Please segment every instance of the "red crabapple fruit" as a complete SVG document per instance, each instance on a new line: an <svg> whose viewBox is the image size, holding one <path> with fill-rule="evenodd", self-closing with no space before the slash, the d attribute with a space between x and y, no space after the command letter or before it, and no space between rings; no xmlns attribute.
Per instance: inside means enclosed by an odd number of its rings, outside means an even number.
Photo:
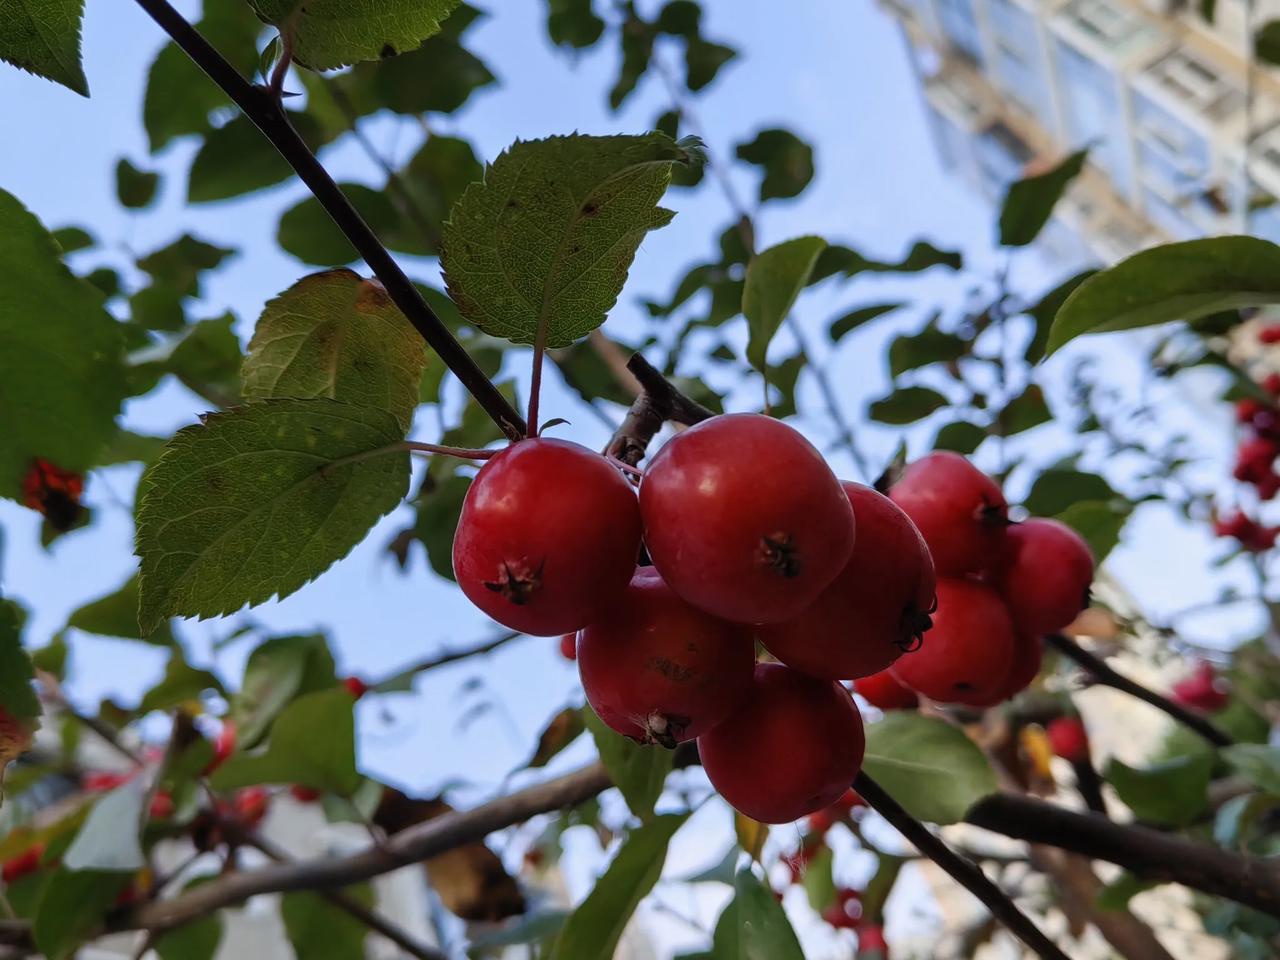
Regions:
<svg viewBox="0 0 1280 960"><path fill-rule="evenodd" d="M705 772L715 788L730 805L752 819L767 823L791 822L828 806L840 798L860 770L866 744L861 717L849 693L839 683L813 678L780 664L756 664L752 688L740 707L723 722L698 738L698 747Z"/></svg>
<svg viewBox="0 0 1280 960"><path fill-rule="evenodd" d="M913 711L918 705L918 697L916 693L900 683L888 669L865 677L856 679L853 683L853 689L869 703L883 711L904 709Z"/></svg>
<svg viewBox="0 0 1280 960"><path fill-rule="evenodd" d="M792 668L826 679L847 680L868 676L888 668L904 651L918 645L923 632L928 629L935 598L935 575L927 546L908 517L892 501L868 486L847 482L842 484L855 513L857 536L852 556L834 581L798 617L759 628L756 635L773 656Z"/></svg>
<svg viewBox="0 0 1280 960"><path fill-rule="evenodd" d="M548 437L517 441L488 460L479 471L464 501L453 545L453 567L458 584L470 601L499 623L526 634L549 636L575 631L585 626L624 590L634 569L640 540L640 522L634 490L617 469L602 456L574 443Z"/></svg>
<svg viewBox="0 0 1280 960"><path fill-rule="evenodd" d="M890 498L911 518L930 550L938 576L955 576L982 572L998 559L1007 523L1007 502L998 485L958 453L935 451L909 465L889 492Z"/></svg>
<svg viewBox="0 0 1280 960"><path fill-rule="evenodd" d="M1005 557L998 575L999 587L1016 629L1022 632L1041 635L1063 629L1088 605L1088 592L1093 579L1094 563L1091 551L1085 541L1071 528L1056 520L1034 518L1010 527L1007 532Z"/></svg>
<svg viewBox="0 0 1280 960"><path fill-rule="evenodd" d="M638 568L627 590L578 635L577 651L579 669L587 700L600 718L614 730L640 742L671 747L705 733L735 710L752 688L755 648L750 628L713 617L678 598L653 567Z"/></svg>
<svg viewBox="0 0 1280 960"><path fill-rule="evenodd" d="M1050 745L1056 755L1073 763L1083 762L1089 760L1089 745L1087 732L1079 716L1061 716L1051 721L1046 728L1046 735Z"/></svg>
<svg viewBox="0 0 1280 960"><path fill-rule="evenodd" d="M894 677L909 688L935 701L988 707L1002 690L1012 667L1015 641L1013 626L1002 599L991 587L973 581L943 578L938 583L938 609L919 649L903 655L890 669Z"/></svg>
<svg viewBox="0 0 1280 960"><path fill-rule="evenodd" d="M744 413L716 416L692 427L663 445L646 468L639 495L646 544L654 563L672 589L689 602L721 618L741 623L778 623L800 614L835 578L851 555L854 542L854 516L847 497L820 453L792 427L765 415Z"/></svg>

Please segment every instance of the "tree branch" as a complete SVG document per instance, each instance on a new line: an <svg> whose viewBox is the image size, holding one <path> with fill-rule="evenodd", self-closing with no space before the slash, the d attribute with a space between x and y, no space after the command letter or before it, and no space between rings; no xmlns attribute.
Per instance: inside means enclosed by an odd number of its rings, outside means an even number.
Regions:
<svg viewBox="0 0 1280 960"><path fill-rule="evenodd" d="M957 854L912 816L864 771L855 778L853 787L864 800L924 854L958 883L977 897L999 921L1044 960L1069 960L1066 954L1052 942L980 868Z"/></svg>
<svg viewBox="0 0 1280 960"><path fill-rule="evenodd" d="M641 390L607 448L607 453L632 466L636 466L644 456L648 445L666 421L691 425L714 416L713 412L680 392L638 352L627 361L627 368L639 383Z"/></svg>
<svg viewBox="0 0 1280 960"><path fill-rule="evenodd" d="M447 651L419 661L369 685L375 690L441 667L473 657L483 655L499 649L509 643L527 635L517 632L508 632L486 641L464 648Z"/></svg>
<svg viewBox="0 0 1280 960"><path fill-rule="evenodd" d="M1231 746L1234 741L1230 736L1204 717L1147 688L1114 670L1101 658L1085 650L1071 639L1061 634L1050 634L1045 637L1045 642L1084 669L1098 684L1122 691L1155 707L1195 732L1215 746Z"/></svg>
<svg viewBox="0 0 1280 960"><path fill-rule="evenodd" d="M340 189L288 121L288 117L270 90L254 85L240 75L226 59L165 0L136 0L139 6L170 36L175 43L216 83L271 142L313 194L382 283L392 300L434 351L508 437L515 439L524 436L525 422L460 345Z"/></svg>

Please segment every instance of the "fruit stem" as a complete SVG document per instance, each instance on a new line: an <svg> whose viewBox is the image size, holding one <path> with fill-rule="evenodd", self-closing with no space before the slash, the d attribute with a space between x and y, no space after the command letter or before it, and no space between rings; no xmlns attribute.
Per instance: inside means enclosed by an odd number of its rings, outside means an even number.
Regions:
<svg viewBox="0 0 1280 960"><path fill-rule="evenodd" d="M461 459L478 460L486 460L494 456L498 451L492 450L463 448L406 440L343 457L321 467L318 471L322 477L327 477L340 467L384 455L404 451L449 456Z"/></svg>
<svg viewBox="0 0 1280 960"><path fill-rule="evenodd" d="M527 420L526 437L536 437L538 433L538 423L542 374L545 351L546 331L546 323L544 319L539 323L533 348L531 381Z"/></svg>
<svg viewBox="0 0 1280 960"><path fill-rule="evenodd" d="M637 466L631 464L613 455L608 455L606 458L623 472L629 474L638 478L643 479L645 471Z"/></svg>
<svg viewBox="0 0 1280 960"><path fill-rule="evenodd" d="M1044 960L1068 960L1067 955L1051 941L1015 903L973 863L961 857L911 815L865 772L861 770L853 782L853 789L906 839L963 887L975 895L1005 927Z"/></svg>

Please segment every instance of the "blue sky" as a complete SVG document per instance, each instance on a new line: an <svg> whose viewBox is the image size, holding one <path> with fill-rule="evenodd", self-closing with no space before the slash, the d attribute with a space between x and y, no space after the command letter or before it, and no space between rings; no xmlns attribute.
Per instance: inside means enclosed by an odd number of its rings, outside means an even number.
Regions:
<svg viewBox="0 0 1280 960"><path fill-rule="evenodd" d="M714 159L766 126L788 126L815 143L818 175L801 199L767 205L757 219L761 246L809 232L850 244L870 256L897 257L918 237L961 250L979 276L1001 262L991 247L993 211L941 168L929 140L919 96L896 24L869 3L767 3L762 0L716 0L707 4L705 35L736 45L743 54L696 103ZM208 280L201 317L235 310L245 339L264 302L310 270L276 248L273 238L277 216L304 194L296 183L226 203L189 207L182 204L192 143L181 142L150 158L140 114L145 73L164 38L132 3L88 3L84 48L92 100L8 68L0 69L0 103L11 139L0 155L0 186L16 195L50 227L84 223L100 237L108 253L90 253L84 263L113 262L163 245L186 230L241 252ZM361 760L366 770L416 790L462 777L492 787L525 756L546 718L577 693L576 672L556 655L554 640L524 639L494 657L436 673L419 684L417 695L361 705ZM502 85L477 95L461 113L432 122L440 132L461 131L490 159L514 139L569 132L640 132L668 106L660 82L650 77L619 115L609 114L604 95L617 67L613 49L568 59L545 41L543 0L520 0L474 27L467 42L496 72ZM340 663L351 672L375 677L451 643L466 644L494 631L454 587L427 571L420 557L406 577L383 554L385 542L406 516L403 512L380 525L345 562L293 596L249 614L279 633L329 628ZM48 553L39 549L36 515L2 501L4 589L34 610L29 639L43 643L75 607L118 586L129 574L132 525L117 496L131 489L134 473L118 468L95 480L87 495L100 517L95 529L67 537ZM678 212L673 224L647 238L607 330L635 330L645 297L663 298L691 260L707 256L730 213L721 195L707 188L696 195L673 189L665 203ZM1133 534L1159 543L1171 560L1159 574L1131 550L1117 553L1113 569L1170 610L1203 594L1204 537L1165 520L1142 516ZM904 313L903 324L917 327L934 301L959 302L974 277L932 274L915 278L871 277L805 295L797 315L814 328L855 305L902 298L922 305ZM159 676L164 656L137 644L76 636L73 690L88 704L109 693L130 701ZM851 417L886 390L885 329L851 337L832 361L832 377ZM192 421L203 405L180 387L171 386L127 409L126 422L136 429L160 433ZM123 212L114 199L114 164L120 155L164 173L160 203L142 214ZM551 376L543 416L569 416L567 435L598 446L606 436L600 423L579 409ZM323 159L337 178L378 179L353 143L327 152ZM460 689L471 677L502 705L459 733L455 720L471 701ZM402 124L379 118L367 132L390 155L405 158L417 145ZM182 624L196 663L213 663L210 642L240 621ZM1033 291L1066 273L1032 251L1019 261L1016 276ZM886 431L869 433L865 443L877 463L890 456L897 438ZM218 655L217 666L235 680L247 649L239 644ZM740 196L754 195L754 177L735 171ZM1132 370L1133 352L1121 349L1116 370ZM819 439L831 433L816 419L804 425ZM422 261L410 271L431 278L433 265ZM1208 424L1219 447L1225 422ZM811 382L802 399L818 410ZM582 743L565 763L589 756Z"/></svg>

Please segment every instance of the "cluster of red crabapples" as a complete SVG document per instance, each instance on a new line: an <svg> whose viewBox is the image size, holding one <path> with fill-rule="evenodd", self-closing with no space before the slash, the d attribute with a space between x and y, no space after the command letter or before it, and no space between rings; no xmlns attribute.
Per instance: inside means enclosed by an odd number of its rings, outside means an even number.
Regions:
<svg viewBox="0 0 1280 960"><path fill-rule="evenodd" d="M484 462L464 501L453 547L453 570L464 595L496 621L532 636L576 635L576 657L587 701L605 725L637 741L669 747L694 739L710 782L733 807L759 822L787 823L832 805L860 770L864 747L862 717L843 682L879 676L885 671L914 691L943 702L993 702L1031 667L1032 634L1060 629L1078 613L1092 577L1092 561L1080 538L1049 520L1010 526L1001 491L959 455L933 454L909 468L887 497L868 487L838 480L817 450L794 429L765 415L729 414L709 419L676 435L650 459L636 490L610 460L569 441L537 437L516 442ZM757 641L773 661L756 662Z"/></svg>

